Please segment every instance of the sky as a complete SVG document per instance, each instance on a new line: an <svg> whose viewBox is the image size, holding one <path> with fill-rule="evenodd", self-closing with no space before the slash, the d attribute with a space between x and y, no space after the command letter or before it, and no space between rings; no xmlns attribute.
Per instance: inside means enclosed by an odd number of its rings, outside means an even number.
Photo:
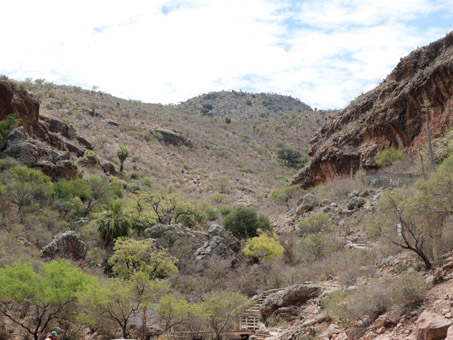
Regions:
<svg viewBox="0 0 453 340"><path fill-rule="evenodd" d="M358 95L375 87L385 78L403 57L415 49L443 37L453 29L453 0L180 0L76 0L29 0L15 0L2 2L0 73L17 80L42 79L58 84L74 85L89 89L95 86L101 91L123 98L165 104L181 102L198 95L214 91L228 90L275 93L294 96L314 108L330 109L343 108Z"/></svg>

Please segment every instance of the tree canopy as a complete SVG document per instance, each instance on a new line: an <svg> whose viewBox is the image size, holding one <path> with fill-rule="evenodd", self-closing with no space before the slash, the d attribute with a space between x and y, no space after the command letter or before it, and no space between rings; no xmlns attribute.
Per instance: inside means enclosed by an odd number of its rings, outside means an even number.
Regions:
<svg viewBox="0 0 453 340"><path fill-rule="evenodd" d="M94 285L94 279L69 263L65 259L39 265L36 270L31 263L16 263L0 269L0 313L22 328L36 340L38 340L38 335L50 326L51 322L56 319L69 320L75 316L77 296L79 293L89 291ZM17 311L19 310L28 314L25 320Z"/></svg>

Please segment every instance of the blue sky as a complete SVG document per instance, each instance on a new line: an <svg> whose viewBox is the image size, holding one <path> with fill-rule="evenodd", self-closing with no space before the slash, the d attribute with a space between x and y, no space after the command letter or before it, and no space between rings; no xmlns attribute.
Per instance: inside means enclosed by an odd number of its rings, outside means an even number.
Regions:
<svg viewBox="0 0 453 340"><path fill-rule="evenodd" d="M90 88L97 85L101 91L121 97L156 103L176 103L203 93L222 90L238 90L279 93L293 96L316 108L342 108L358 95L373 88L394 68L401 58L414 49L440 38L453 30L453 0L305 0L175 0L129 1L103 0L27 1L17 0L4 3L1 12L8 13L0 22L3 50L0 56L0 73L19 80L26 78L43 78L58 84L69 84Z"/></svg>

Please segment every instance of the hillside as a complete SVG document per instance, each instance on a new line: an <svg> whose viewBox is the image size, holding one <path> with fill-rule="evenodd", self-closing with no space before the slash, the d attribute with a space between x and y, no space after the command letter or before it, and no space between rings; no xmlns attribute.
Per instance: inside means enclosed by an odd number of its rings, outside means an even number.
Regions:
<svg viewBox="0 0 453 340"><path fill-rule="evenodd" d="M253 120L295 113L300 113L313 110L309 106L290 96L284 96L275 94L239 92L233 91L224 91L220 92L211 92L188 100L178 105L182 109L188 112L195 113L199 113L206 116L226 118L227 117L236 120Z"/></svg>
<svg viewBox="0 0 453 340"><path fill-rule="evenodd" d="M427 46L417 49L401 60L395 68L378 87L356 98L331 121L320 130L310 143L309 154L312 158L311 163L294 178L293 183L301 185L306 188L316 185L336 176L354 173L360 169L371 171L377 168L374 158L379 151L392 147L403 149L409 152L415 152L427 139L425 114L427 101L433 133L442 133L453 124L452 114L453 108L453 32Z"/></svg>
<svg viewBox="0 0 453 340"><path fill-rule="evenodd" d="M451 125L451 35L406 57L382 85L357 99L336 118L323 111L288 112L250 119L242 113L235 118L192 112L175 105L146 104L72 86L59 86L40 79L19 83L2 75L0 85L0 339L39 339L43 332L56 329L61 339L103 340L140 338L221 339L232 333L257 340L394 340L449 340L453 335L453 136ZM426 149L419 103L429 95L431 100L435 163L428 168L427 159L406 151ZM312 160L297 185L287 185L296 172L295 151L305 155L304 146L325 123L311 143ZM124 160L124 172L120 172L120 157ZM383 159L382 168L376 166L377 159Z"/></svg>
<svg viewBox="0 0 453 340"><path fill-rule="evenodd" d="M284 148L293 148L305 155L304 147L315 133L328 118L326 113L314 111L298 112L304 105L294 106L294 111L275 112L268 117L251 120L234 120L228 125L222 117L212 117L189 113L174 105L147 104L136 101L123 100L104 93L84 90L77 87L59 86L39 80L35 82L26 82L25 86L40 98L42 114L58 118L71 125L94 146L94 151L102 157L119 167L116 151L119 145L126 145L130 151L130 156L125 165L126 171L137 179L148 177L158 191L164 189L181 190L194 197L207 197L220 193L230 202L257 203L257 198L266 196L270 189L281 186L294 175L295 169L286 166L277 157L277 150ZM192 147L174 145L163 142L156 130L165 129L178 132L186 139L191 141ZM253 104L247 108L258 112L262 106ZM220 106L225 105L222 100L218 97L217 102ZM247 113L236 112L237 114L247 118ZM286 97L269 95L269 98ZM267 98L262 93L258 98ZM225 97L230 98L235 95L231 94ZM297 102L294 98L287 101Z"/></svg>

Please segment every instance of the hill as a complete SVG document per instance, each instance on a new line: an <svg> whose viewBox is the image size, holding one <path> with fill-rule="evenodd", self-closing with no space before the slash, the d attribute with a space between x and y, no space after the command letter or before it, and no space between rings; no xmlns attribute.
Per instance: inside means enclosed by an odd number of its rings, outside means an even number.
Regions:
<svg viewBox="0 0 453 340"><path fill-rule="evenodd" d="M273 98L287 103L284 107L286 111L275 111L265 108L269 116L246 120L233 119L229 124L221 117L190 113L181 106L142 103L138 101L120 99L105 93L85 90L71 86L60 86L40 80L24 82L25 86L40 98L42 114L60 119L73 127L92 144L96 153L119 168L116 152L119 145L127 145L131 155L125 164L126 174L135 178L128 183L149 179L157 190L181 190L194 197L208 197L218 194L224 195L227 201L257 204L257 199L266 196L270 189L284 185L295 173L294 168L286 166L277 156L278 150L290 148L305 154L304 147L317 131L327 120L329 115L322 111L302 111L306 106L295 99L273 95L257 94L251 105L242 105L252 112L262 112L264 98ZM215 101L219 107L230 107L232 98L252 98L253 94L220 93ZM169 143L162 138L162 130L177 132L186 140L190 140L189 146ZM194 104L201 99L193 99ZM209 94L198 98L213 96Z"/></svg>
<svg viewBox="0 0 453 340"><path fill-rule="evenodd" d="M290 96L284 96L276 94L239 92L235 91L222 91L220 92L212 92L195 97L184 102L178 105L183 110L194 113L199 113L206 116L223 118L226 117L237 120L251 120L272 117L294 113L300 113L313 110L309 106Z"/></svg>
<svg viewBox="0 0 453 340"><path fill-rule="evenodd" d="M258 339L335 339L443 339L453 332L453 217L453 132L450 128L451 67L448 42L441 40L403 63L389 89L384 85L360 98L324 127L311 144L317 152L310 168L312 178L326 181L306 191L297 186L283 186L296 170L278 156L293 156L329 117L326 112L313 111L288 113L251 120L235 120L188 112L175 105L166 106L119 99L104 93L68 86L60 86L40 80L19 83L0 76L0 297L0 339L38 338L41 332L55 328L63 339L97 340L162 336L196 338L210 333L222 336L213 316L231 331L246 330ZM367 174L363 170L351 176L357 162L374 160L373 154L360 154L366 145L382 151L394 139L408 149L423 146L420 121L415 118L417 93L432 95L434 137L433 148L439 156L429 173L421 172L419 158L399 150L395 159L387 159L389 167ZM124 173L119 172L118 146L127 146L126 158ZM432 65L415 77L408 69L425 65ZM142 331L142 315L153 321L153 327ZM312 164L321 164L321 172Z"/></svg>

